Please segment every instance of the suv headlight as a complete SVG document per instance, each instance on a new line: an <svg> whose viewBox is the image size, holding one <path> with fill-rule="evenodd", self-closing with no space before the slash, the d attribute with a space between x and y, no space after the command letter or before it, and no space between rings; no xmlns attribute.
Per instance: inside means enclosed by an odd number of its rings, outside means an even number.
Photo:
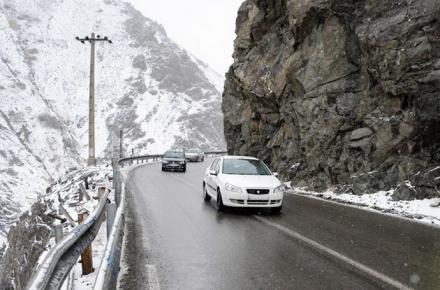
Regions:
<svg viewBox="0 0 440 290"><path fill-rule="evenodd" d="M163 160L162 163L167 164L170 162L166 160Z"/></svg>
<svg viewBox="0 0 440 290"><path fill-rule="evenodd" d="M185 161L181 161L178 163L182 164L185 164Z"/></svg>
<svg viewBox="0 0 440 290"><path fill-rule="evenodd" d="M275 188L274 189L274 193L276 194L283 193L285 189L284 185L281 184L281 185Z"/></svg>
<svg viewBox="0 0 440 290"><path fill-rule="evenodd" d="M225 189L228 191L239 193L241 193L242 192L240 187L227 183L225 185Z"/></svg>

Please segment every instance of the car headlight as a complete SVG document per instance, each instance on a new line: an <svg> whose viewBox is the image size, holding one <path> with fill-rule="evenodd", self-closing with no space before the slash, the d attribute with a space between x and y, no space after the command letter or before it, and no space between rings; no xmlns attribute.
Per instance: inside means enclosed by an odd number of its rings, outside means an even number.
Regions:
<svg viewBox="0 0 440 290"><path fill-rule="evenodd" d="M276 193L274 194L283 193L285 189L284 187L285 186L281 184L281 185L275 188L274 189L274 193Z"/></svg>
<svg viewBox="0 0 440 290"><path fill-rule="evenodd" d="M162 163L167 164L169 163L169 161L163 160Z"/></svg>
<svg viewBox="0 0 440 290"><path fill-rule="evenodd" d="M240 187L227 183L225 185L225 189L228 191L239 193L241 193L242 192Z"/></svg>
<svg viewBox="0 0 440 290"><path fill-rule="evenodd" d="M185 164L185 161L181 161L178 163L182 164Z"/></svg>

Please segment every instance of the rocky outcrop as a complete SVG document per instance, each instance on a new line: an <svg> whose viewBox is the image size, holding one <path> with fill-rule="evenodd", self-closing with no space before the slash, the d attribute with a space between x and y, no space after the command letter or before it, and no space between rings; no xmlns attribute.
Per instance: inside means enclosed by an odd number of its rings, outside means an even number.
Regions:
<svg viewBox="0 0 440 290"><path fill-rule="evenodd" d="M45 251L49 240L51 236L51 228L52 220L47 217L44 213L49 206L43 201L39 201L33 205L30 211L24 213L16 224L12 226L8 234L8 249L0 259L0 289L25 289L27 282L30 278L33 270L42 252Z"/></svg>
<svg viewBox="0 0 440 290"><path fill-rule="evenodd" d="M296 185L319 190L335 184L348 185L356 194L395 187L419 172L423 172L440 163L440 2L436 0L417 0L413 1L375 0L352 1L340 0L246 0L240 8L237 16L234 62L227 74L223 96L224 127L229 153L255 155L265 160L276 170L293 180ZM414 186L425 187L424 197L438 194L434 187L424 186L431 180L425 179Z"/></svg>

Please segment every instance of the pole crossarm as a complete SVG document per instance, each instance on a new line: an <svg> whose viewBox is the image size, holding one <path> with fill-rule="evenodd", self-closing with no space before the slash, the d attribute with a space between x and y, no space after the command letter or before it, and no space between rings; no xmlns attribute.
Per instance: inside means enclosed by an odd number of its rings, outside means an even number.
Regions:
<svg viewBox="0 0 440 290"><path fill-rule="evenodd" d="M99 35L95 36L97 37L92 37L86 36L83 38L81 38L77 36L74 38L84 44L86 42L91 42L89 43L96 41L105 41L111 44L112 44L112 41L106 36L102 37Z"/></svg>

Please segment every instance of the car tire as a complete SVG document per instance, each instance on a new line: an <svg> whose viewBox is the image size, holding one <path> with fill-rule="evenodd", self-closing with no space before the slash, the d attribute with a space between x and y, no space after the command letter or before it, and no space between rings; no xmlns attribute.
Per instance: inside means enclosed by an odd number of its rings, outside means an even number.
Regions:
<svg viewBox="0 0 440 290"><path fill-rule="evenodd" d="M217 199L216 203L217 205L217 209L220 213L221 212L225 210L225 206L224 206L221 194L219 188L217 191Z"/></svg>
<svg viewBox="0 0 440 290"><path fill-rule="evenodd" d="M271 208L271 213L275 214L279 214L281 212L282 208L282 206L278 206L280 207L275 207Z"/></svg>
<svg viewBox="0 0 440 290"><path fill-rule="evenodd" d="M186 171L186 166L184 166L182 170L183 173L187 172Z"/></svg>
<svg viewBox="0 0 440 290"><path fill-rule="evenodd" d="M203 197L205 202L209 202L211 200L211 196L207 193L206 185L204 182L203 187Z"/></svg>
<svg viewBox="0 0 440 290"><path fill-rule="evenodd" d="M162 171L166 171L164 166L162 166Z"/></svg>

